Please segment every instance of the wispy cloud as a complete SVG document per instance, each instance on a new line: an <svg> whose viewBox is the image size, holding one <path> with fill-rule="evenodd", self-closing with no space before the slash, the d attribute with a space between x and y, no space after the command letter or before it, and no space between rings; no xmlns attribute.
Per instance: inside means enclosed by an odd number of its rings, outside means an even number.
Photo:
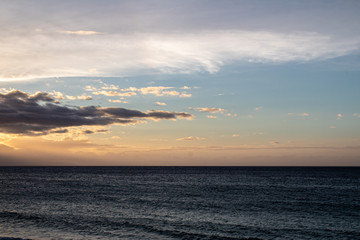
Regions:
<svg viewBox="0 0 360 240"><path fill-rule="evenodd" d="M339 114L341 113L337 114L337 119L340 120L343 118L343 114Z"/></svg>
<svg viewBox="0 0 360 240"><path fill-rule="evenodd" d="M104 83L104 86L101 87L102 89L107 90L118 90L119 88L120 87L113 84L108 84Z"/></svg>
<svg viewBox="0 0 360 240"><path fill-rule="evenodd" d="M129 88L122 89L120 90L124 92L125 91L131 91L132 92L140 90L139 89L135 87L127 87Z"/></svg>
<svg viewBox="0 0 360 240"><path fill-rule="evenodd" d="M204 138L193 136L188 136L190 137L185 137L176 139L176 140L181 141L195 141L204 140Z"/></svg>
<svg viewBox="0 0 360 240"><path fill-rule="evenodd" d="M188 98L192 97L192 94L186 93L187 92L183 92L178 96L181 98Z"/></svg>
<svg viewBox="0 0 360 240"><path fill-rule="evenodd" d="M84 94L83 94L79 96L76 96L66 95L66 98L70 100L92 100L92 96Z"/></svg>
<svg viewBox="0 0 360 240"><path fill-rule="evenodd" d="M163 102L156 102L156 105L161 106L166 106L167 104Z"/></svg>
<svg viewBox="0 0 360 240"><path fill-rule="evenodd" d="M90 85L88 85L84 87L84 90L87 91L95 91L99 90L95 87Z"/></svg>
<svg viewBox="0 0 360 240"><path fill-rule="evenodd" d="M101 32L85 30L70 31L68 30L64 30L60 31L57 31L62 34L73 35L80 35L84 36L89 35L94 35L101 34Z"/></svg>
<svg viewBox="0 0 360 240"><path fill-rule="evenodd" d="M297 116L304 117L308 117L311 115L308 113L288 113L289 116Z"/></svg>
<svg viewBox="0 0 360 240"><path fill-rule="evenodd" d="M112 84L105 84L104 82L104 86L101 87L101 89L106 89L111 91L100 90L92 86L87 86L86 85L85 90L89 91L94 90L91 94L97 95L114 96L118 96L127 97L137 95L137 93L139 93L145 95L153 95L158 97L171 96L177 96L181 98L187 98L192 97L192 94L190 94L184 91L180 93L179 91L175 90L175 88L173 87L157 86L145 87L141 88L131 87L120 89L120 91L112 91L113 90L118 90L119 88L120 87Z"/></svg>
<svg viewBox="0 0 360 240"><path fill-rule="evenodd" d="M141 93L145 95L150 94L157 96L175 96L181 94L177 91L173 90L168 90L174 88L172 87L156 86L154 87L147 87L138 89Z"/></svg>
<svg viewBox="0 0 360 240"><path fill-rule="evenodd" d="M128 103L128 101L120 100L119 99L117 100L108 99L108 102L119 103Z"/></svg>
<svg viewBox="0 0 360 240"><path fill-rule="evenodd" d="M192 88L188 86L184 86L180 89L187 90Z"/></svg>
<svg viewBox="0 0 360 240"><path fill-rule="evenodd" d="M95 91L97 92L92 92L92 94L97 95L114 96L118 96L127 97L137 95L137 93L135 92L126 92L124 93L116 91Z"/></svg>
<svg viewBox="0 0 360 240"><path fill-rule="evenodd" d="M335 39L329 36L311 32L293 33L285 33L266 31L212 30L195 33L188 32L168 33L159 33L99 34L99 32L79 30L81 31L61 31L61 35L55 36L46 32L36 32L26 38L22 35L3 35L1 40L0 51L4 53L0 65L0 79L6 80L13 79L24 79L44 77L73 76L121 76L127 74L134 74L144 70L149 70L167 73L190 73L202 71L213 73L219 71L222 66L235 61L270 63L278 63L294 61L308 61L332 58L349 54L359 49L360 39ZM94 35L90 38L79 38L75 36ZM96 71L88 71L96 66Z"/></svg>
<svg viewBox="0 0 360 240"><path fill-rule="evenodd" d="M216 113L220 112L224 112L226 110L221 108L205 107L196 107L198 108L189 107L190 110L193 110L203 112Z"/></svg>

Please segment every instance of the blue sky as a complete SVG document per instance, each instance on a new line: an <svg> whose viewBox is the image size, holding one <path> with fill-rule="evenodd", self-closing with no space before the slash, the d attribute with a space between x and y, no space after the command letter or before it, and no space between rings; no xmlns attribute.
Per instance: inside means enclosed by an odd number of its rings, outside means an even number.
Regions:
<svg viewBox="0 0 360 240"><path fill-rule="evenodd" d="M0 120L2 165L359 165L360 150L360 56L360 33L359 18L360 3L356 1L270 1L69 1L1 1L0 6L0 85L3 116ZM53 110L57 105L82 115L85 107L93 106L97 111L75 123L73 116L61 116ZM16 103L20 100L43 110L25 109ZM34 97L37 92L43 93L49 98Z"/></svg>

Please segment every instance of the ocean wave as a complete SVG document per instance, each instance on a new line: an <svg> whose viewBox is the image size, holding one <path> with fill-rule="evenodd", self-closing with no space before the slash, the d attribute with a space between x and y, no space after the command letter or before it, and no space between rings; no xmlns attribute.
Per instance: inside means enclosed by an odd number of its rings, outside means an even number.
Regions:
<svg viewBox="0 0 360 240"><path fill-rule="evenodd" d="M37 220L41 219L41 217L37 215L31 214L20 213L13 211L4 211L0 212L0 218L18 219L31 220ZM1 237L0 240L2 240Z"/></svg>
<svg viewBox="0 0 360 240"><path fill-rule="evenodd" d="M57 227L61 226L67 228L71 225L71 229L78 231L87 229L89 225L94 226L106 226L112 229L119 229L123 228L128 229L137 229L146 232L173 238L184 239L193 239L222 240L264 240L256 237L245 237L241 238L237 237L227 236L220 233L202 232L191 231L191 228L187 229L164 229L161 224L154 224L155 219L152 219L152 225L145 219L130 219L124 220L126 219L119 220L104 218L98 219L70 216L59 218L54 217L56 216L48 216L39 214L21 213L13 211L2 211L0 214L0 218L4 218L13 221L30 221L44 227L41 223L46 223L46 226L50 228L57 226ZM4 237L0 237L0 240L31 240L29 239ZM80 224L74 224L74 218L76 218L75 222ZM95 232L91 233L95 235Z"/></svg>
<svg viewBox="0 0 360 240"><path fill-rule="evenodd" d="M7 237L1 237L0 235L0 240L32 240L30 239L19 238Z"/></svg>
<svg viewBox="0 0 360 240"><path fill-rule="evenodd" d="M0 235L0 240L32 240L30 239L21 238L7 237L1 237ZM240 239L237 240L262 240L264 239L256 238L242 238ZM211 238L208 239L218 239L215 237L216 238L211 237ZM220 239L224 239L225 238L218 238ZM230 239L231 238L227 238L225 239ZM195 238L198 239L200 238ZM176 237L178 237L177 235ZM194 237L193 235L192 237ZM186 237L185 239L187 239Z"/></svg>

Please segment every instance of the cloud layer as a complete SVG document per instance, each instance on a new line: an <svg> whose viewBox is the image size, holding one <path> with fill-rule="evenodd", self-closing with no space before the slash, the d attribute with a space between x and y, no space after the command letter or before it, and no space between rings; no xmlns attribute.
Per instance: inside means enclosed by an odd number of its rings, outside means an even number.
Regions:
<svg viewBox="0 0 360 240"><path fill-rule="evenodd" d="M264 31L216 30L201 31L196 33L188 32L160 33L149 33L81 34L85 33L97 33L93 31L79 31L58 30L53 32L47 31L38 31L28 32L26 37L14 34L2 36L0 40L0 52L3 56L0 60L0 79L25 79L41 77L82 76L115 76L138 73L140 71L154 71L166 73L191 73L201 71L215 73L224 65L235 61L279 63L293 61L306 61L326 59L345 55L359 50L360 39L341 39L310 32L292 33L287 33Z"/></svg>
<svg viewBox="0 0 360 240"><path fill-rule="evenodd" d="M151 111L145 112L123 108L111 107L106 108L91 106L84 107L72 106L65 106L60 104L51 94L44 92L39 92L33 95L17 90L13 90L6 93L0 93L0 132L16 134L35 135L45 135L51 133L66 133L66 127L100 125L123 124L134 124L142 120L147 119L159 120L162 119L174 120L178 118L192 119L193 115L183 112Z"/></svg>

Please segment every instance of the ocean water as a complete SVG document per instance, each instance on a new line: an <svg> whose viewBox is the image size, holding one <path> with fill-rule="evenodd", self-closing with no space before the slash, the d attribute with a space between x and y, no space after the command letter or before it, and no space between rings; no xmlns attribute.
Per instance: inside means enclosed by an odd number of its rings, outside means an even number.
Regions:
<svg viewBox="0 0 360 240"><path fill-rule="evenodd" d="M182 239L300 239L360 239L360 168L248 167L0 167L0 239Z"/></svg>

